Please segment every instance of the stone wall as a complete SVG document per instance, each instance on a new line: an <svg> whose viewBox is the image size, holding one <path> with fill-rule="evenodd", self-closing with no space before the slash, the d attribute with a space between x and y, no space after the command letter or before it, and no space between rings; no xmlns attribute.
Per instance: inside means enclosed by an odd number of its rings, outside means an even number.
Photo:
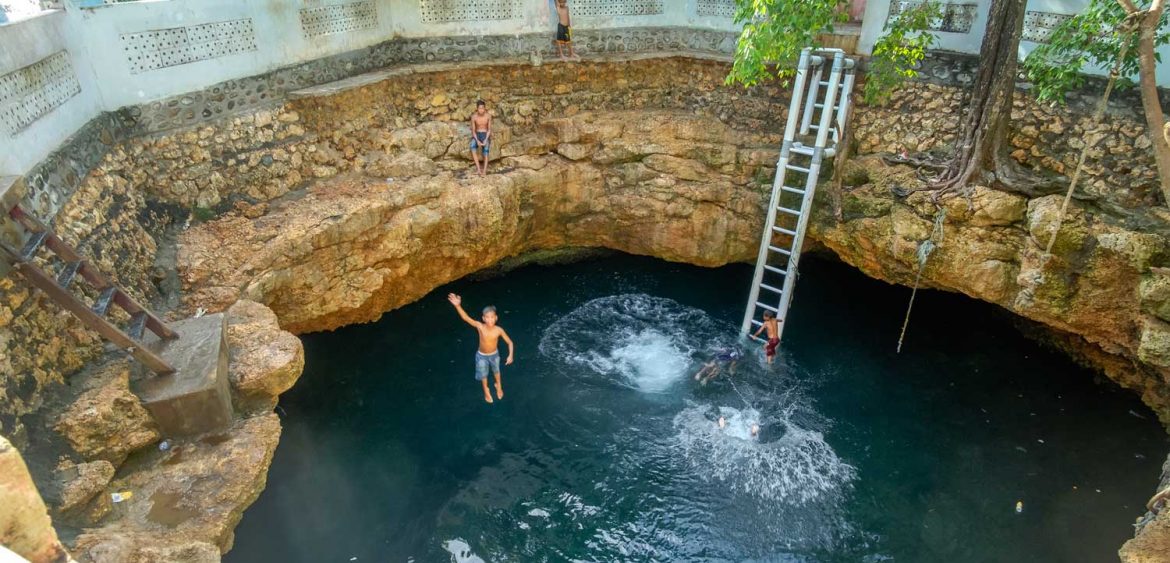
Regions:
<svg viewBox="0 0 1170 563"><path fill-rule="evenodd" d="M503 259L532 251L576 247L601 247L708 266L748 260L755 255L775 150L767 135L730 127L714 118L673 111L579 113L571 117L550 119L528 135L498 136L493 148L502 156L489 176L479 177L470 168L463 135L456 136L456 126L430 123L393 131L398 134L383 153L366 161L360 172L344 174L316 183L291 197L234 212L186 231L181 238L177 265L189 308L221 309L243 297L265 303L280 317L282 327L295 332L313 332L376 319L384 312L417 300L436 287L493 265Z"/></svg>
<svg viewBox="0 0 1170 563"><path fill-rule="evenodd" d="M30 286L19 276L13 274L0 279L0 434L11 437L20 446L27 438L20 418L40 407L46 387L64 383L67 376L101 353L103 342L97 334L84 327L73 315L61 309L42 292ZM72 197L64 201L52 224L63 240L73 245L97 267L141 302L152 303L158 296L152 269L158 247L153 233L157 215L148 208L145 194L117 174L106 174L100 169L77 179L78 187ZM41 264L54 276L63 264L60 260ZM92 300L95 293L82 293ZM74 290L84 286L75 282Z"/></svg>
<svg viewBox="0 0 1170 563"><path fill-rule="evenodd" d="M256 202L274 199L311 180L328 177L361 166L361 160L372 151L385 152L405 134L394 132L428 122L464 124L481 98L489 103L498 128L527 133L543 121L591 110L671 109L713 116L744 130L773 132L784 113L783 92L775 86L744 91L721 86L728 67L723 63L685 58L667 58L606 62L587 65L558 63L535 67L530 65L426 66L382 73L376 82L362 87L322 89L301 94L282 106L224 119L209 125L132 140L113 150L97 169L127 178L133 186L158 200L187 207L221 208L235 198ZM439 147L428 147L423 153L445 152L461 135L454 134Z"/></svg>
<svg viewBox="0 0 1170 563"><path fill-rule="evenodd" d="M1051 173L1071 175L1086 140L1095 146L1089 150L1077 192L1114 211L1159 205L1160 197L1150 138L1146 133L1140 100L1132 90L1114 92L1101 129L1092 119L1104 87L1100 81L1090 81L1088 89L1069 93L1066 107L1038 103L1023 89L1016 94L1011 118L1013 131L1010 141L1013 157L1025 167ZM911 152L951 149L956 139L968 95L967 88L975 77L976 61L969 58L936 55L928 59L922 69L922 79L896 92L887 107L860 107L854 114L854 137L858 154L895 153L904 148ZM1067 183L1056 188L1063 191Z"/></svg>

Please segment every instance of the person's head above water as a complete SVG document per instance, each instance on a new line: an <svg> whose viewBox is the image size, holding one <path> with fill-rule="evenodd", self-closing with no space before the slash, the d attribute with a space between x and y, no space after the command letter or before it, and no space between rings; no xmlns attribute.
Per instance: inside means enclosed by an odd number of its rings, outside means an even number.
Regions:
<svg viewBox="0 0 1170 563"><path fill-rule="evenodd" d="M490 305L484 307L482 313L482 318L483 322L489 326L494 326L498 319L496 308Z"/></svg>

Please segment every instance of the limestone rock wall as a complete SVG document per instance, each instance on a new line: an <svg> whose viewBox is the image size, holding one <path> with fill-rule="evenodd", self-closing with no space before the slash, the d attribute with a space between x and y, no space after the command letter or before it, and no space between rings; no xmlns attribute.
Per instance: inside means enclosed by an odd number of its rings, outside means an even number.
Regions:
<svg viewBox="0 0 1170 563"><path fill-rule="evenodd" d="M399 176L388 182L377 162L363 169L371 175L347 174L315 185L292 197L270 203L263 214L236 213L193 227L182 235L178 263L188 307L221 308L242 297L270 305L288 331L307 332L374 320L384 312L416 300L435 287L527 251L575 246L597 246L709 266L750 259L756 253L770 164L777 156L764 135L733 129L715 119L674 112L617 112L550 120L530 135L501 142L500 153L529 152L504 157L497 172L483 178L473 175L460 147L448 153L446 146L454 131L430 124L395 132L417 141L412 147L444 146L434 161L405 147L393 146Z"/></svg>
<svg viewBox="0 0 1170 563"><path fill-rule="evenodd" d="M1078 190L1113 210L1150 207L1160 204L1156 167L1139 100L1132 91L1115 91L1102 124L1092 120L1104 85L1094 83L1094 88L1071 92L1064 106L1037 103L1026 91L1020 90L1014 98L1012 115L1011 154L1021 165L1039 171L1071 175L1086 141L1094 145L1088 153ZM930 57L922 69L924 80L910 83L895 93L885 107L859 107L854 114L854 135L858 154L897 153L903 148L911 152L938 150L946 152L953 148L968 96L967 85L975 74L974 60Z"/></svg>
<svg viewBox="0 0 1170 563"><path fill-rule="evenodd" d="M20 418L38 409L46 386L62 384L66 375L77 370L100 353L102 341L98 335L87 329L74 317L16 275L0 278L0 435L11 436L18 445L26 438ZM158 291L152 282L157 243L151 231L159 226L158 215L147 203L145 193L132 187L122 175L99 168L80 180L77 190L62 205L52 224L62 238L79 249L90 261L142 302L149 303L157 299ZM52 262L43 264L54 275L62 263Z"/></svg>
<svg viewBox="0 0 1170 563"><path fill-rule="evenodd" d="M1051 257L1044 259L1043 248L1055 227L1062 196L1054 195L1033 199L977 186L970 198L960 197L944 201L941 240L925 264L921 285L961 293L996 304L1054 330L1053 342L1087 363L1099 367L1120 384L1137 392L1170 425L1170 333L1165 309L1170 299L1170 281L1164 269L1170 259L1167 228L1150 228L1150 216L1117 217L1075 200L1061 227ZM918 249L925 240L939 240L933 233L940 214L925 191L899 198L896 188L911 189L923 185L912 168L888 165L874 157L854 163L848 176L857 179L840 193L826 186L812 222L812 235L845 261L874 278L911 286L919 268Z"/></svg>
<svg viewBox="0 0 1170 563"><path fill-rule="evenodd" d="M319 94L200 127L131 140L113 150L97 168L126 178L134 188L156 200L181 206L224 209L235 200L268 201L315 180L354 169L370 151L390 152L396 142L405 141L393 132L426 123L466 124L479 98L487 101L498 126L525 131L549 120L597 110L670 109L717 117L739 129L778 132L785 112L783 89L773 86L746 91L722 86L728 67L723 63L685 58L660 58L591 64L511 65L425 66L386 73L385 80L332 93L327 87L317 89ZM419 151L433 158L466 141L453 135Z"/></svg>

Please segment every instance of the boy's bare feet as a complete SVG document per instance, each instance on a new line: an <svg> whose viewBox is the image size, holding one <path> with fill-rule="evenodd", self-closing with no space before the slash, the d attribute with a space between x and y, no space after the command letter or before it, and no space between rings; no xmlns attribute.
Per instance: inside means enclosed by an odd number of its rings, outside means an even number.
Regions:
<svg viewBox="0 0 1170 563"><path fill-rule="evenodd" d="M486 392L485 395L485 401L490 404L494 402L490 392Z"/></svg>
<svg viewBox="0 0 1170 563"><path fill-rule="evenodd" d="M502 386L499 382L495 386L497 397L498 399L502 399L504 395L502 390Z"/></svg>

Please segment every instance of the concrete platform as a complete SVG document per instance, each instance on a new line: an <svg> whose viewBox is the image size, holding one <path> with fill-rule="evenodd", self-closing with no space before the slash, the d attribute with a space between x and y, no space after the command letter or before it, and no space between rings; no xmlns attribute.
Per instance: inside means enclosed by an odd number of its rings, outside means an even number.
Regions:
<svg viewBox="0 0 1170 563"><path fill-rule="evenodd" d="M146 344L177 370L169 375L143 374L130 384L132 391L140 398L159 426L164 436L188 436L223 430L230 426L233 417L228 370L228 347L226 339L226 318L223 313L197 318L192 318L168 324L181 336L177 340L163 341L152 339Z"/></svg>

